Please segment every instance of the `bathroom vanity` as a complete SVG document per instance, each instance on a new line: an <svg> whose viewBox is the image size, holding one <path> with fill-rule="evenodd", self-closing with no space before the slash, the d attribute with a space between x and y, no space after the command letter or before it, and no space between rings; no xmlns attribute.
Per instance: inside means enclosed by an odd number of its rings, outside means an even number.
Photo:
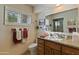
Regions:
<svg viewBox="0 0 79 59"><path fill-rule="evenodd" d="M49 31L48 29L49 32L45 32L49 34L47 35L50 37L46 38L42 38L47 36L45 35L46 34L42 35L41 31L38 39L38 46L37 51L38 49L38 55L79 55L79 33L78 28L77 24L78 26L77 21L78 23L77 16L78 18L77 14L78 16L77 12L78 14L78 10L76 7L75 9L69 10L64 12L53 14L46 16L46 19L49 20L49 28L48 26ZM71 38L67 38L67 36L73 37ZM73 32L78 32L76 33ZM77 34L78 33L78 37Z"/></svg>
<svg viewBox="0 0 79 59"><path fill-rule="evenodd" d="M79 41L72 41L72 39L60 40L54 40L46 38L38 38L38 46L37 51L38 55L79 55Z"/></svg>

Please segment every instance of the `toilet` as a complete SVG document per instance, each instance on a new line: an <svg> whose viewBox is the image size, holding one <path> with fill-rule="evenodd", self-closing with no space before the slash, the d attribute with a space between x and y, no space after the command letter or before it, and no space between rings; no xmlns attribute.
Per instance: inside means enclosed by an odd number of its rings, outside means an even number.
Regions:
<svg viewBox="0 0 79 59"><path fill-rule="evenodd" d="M32 43L32 44L28 46L30 47L28 47L30 51L31 56L32 55L36 55L37 49L37 43Z"/></svg>

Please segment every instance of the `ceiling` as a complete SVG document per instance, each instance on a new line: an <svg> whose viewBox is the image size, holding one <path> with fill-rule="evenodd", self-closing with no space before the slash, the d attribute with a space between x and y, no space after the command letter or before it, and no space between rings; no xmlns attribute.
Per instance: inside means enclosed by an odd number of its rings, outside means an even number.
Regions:
<svg viewBox="0 0 79 59"><path fill-rule="evenodd" d="M37 13L45 12L46 10L46 14L48 10L49 11L53 10L58 7L61 6L63 6L67 8L65 9L75 7L78 5L76 4L30 4L30 7L31 5L34 9L34 12ZM59 9L60 9L60 8L59 7Z"/></svg>
<svg viewBox="0 0 79 59"><path fill-rule="evenodd" d="M37 13L41 12L48 9L53 8L57 5L55 4L30 4L30 7L31 5L34 9L34 12Z"/></svg>
<svg viewBox="0 0 79 59"><path fill-rule="evenodd" d="M32 6L36 8L39 7L43 7L41 6L46 7L54 7L56 5L54 4L29 4Z"/></svg>

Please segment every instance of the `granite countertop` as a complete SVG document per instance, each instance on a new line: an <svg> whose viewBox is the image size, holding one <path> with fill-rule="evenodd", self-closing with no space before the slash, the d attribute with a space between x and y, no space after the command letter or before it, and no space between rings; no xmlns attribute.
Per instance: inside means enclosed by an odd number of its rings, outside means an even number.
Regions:
<svg viewBox="0 0 79 59"><path fill-rule="evenodd" d="M51 41L62 44L74 47L79 48L79 40L73 40L68 38L63 40L57 40L46 38L40 38L42 39Z"/></svg>

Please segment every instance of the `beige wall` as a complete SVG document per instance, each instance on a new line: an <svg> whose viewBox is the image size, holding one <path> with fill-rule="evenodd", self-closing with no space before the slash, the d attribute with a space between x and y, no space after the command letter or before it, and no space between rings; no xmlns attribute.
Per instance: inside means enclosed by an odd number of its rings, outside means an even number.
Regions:
<svg viewBox="0 0 79 59"><path fill-rule="evenodd" d="M27 49L29 44L34 41L35 37L35 19L36 21L35 17L36 18L34 13L33 12L32 7L30 6L26 6L28 5L24 6L26 5L5 5L5 6L6 6L17 9L20 11L27 13L32 15L32 24L29 26L16 26L10 25L10 26L3 24L4 22L4 15L3 17L4 14L4 5L1 5L0 6L0 54L20 54L24 53ZM28 40L27 38L25 43L16 44L18 45L13 44L12 37L11 28L15 28L14 27L24 28L28 28L29 32L29 35Z"/></svg>

